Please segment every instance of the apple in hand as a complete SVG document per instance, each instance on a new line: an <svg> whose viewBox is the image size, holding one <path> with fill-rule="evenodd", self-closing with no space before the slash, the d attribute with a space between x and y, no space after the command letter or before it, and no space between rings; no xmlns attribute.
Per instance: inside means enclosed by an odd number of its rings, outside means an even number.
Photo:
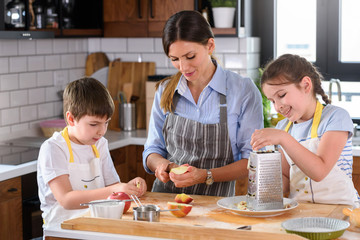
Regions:
<svg viewBox="0 0 360 240"><path fill-rule="evenodd" d="M122 192L114 192L106 199L111 199L122 200L131 199L126 193ZM132 202L129 201L125 202L123 213L125 214L127 212L131 205L131 203Z"/></svg>
<svg viewBox="0 0 360 240"><path fill-rule="evenodd" d="M173 215L179 218L184 217L191 211L192 207L192 205L188 204L173 202L168 202L167 205L168 209L179 209L179 211L170 211Z"/></svg>
<svg viewBox="0 0 360 240"><path fill-rule="evenodd" d="M180 193L182 194L177 194L175 198L175 202L179 203L183 203L188 204L193 201L193 198L190 196L184 193Z"/></svg>
<svg viewBox="0 0 360 240"><path fill-rule="evenodd" d="M173 168L169 171L172 172L176 174L182 174L188 172L188 170L190 167L190 165L189 167L187 163L186 165L182 165L178 167L174 168Z"/></svg>

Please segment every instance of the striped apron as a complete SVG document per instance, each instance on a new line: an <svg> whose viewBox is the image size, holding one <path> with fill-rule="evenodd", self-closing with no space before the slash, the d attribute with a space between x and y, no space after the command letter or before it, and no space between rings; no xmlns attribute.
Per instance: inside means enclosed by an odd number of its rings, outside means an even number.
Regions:
<svg viewBox="0 0 360 240"><path fill-rule="evenodd" d="M228 131L227 118L226 96L220 94L220 123L214 124L205 124L170 113L165 120L163 129L163 133L168 154L167 159L179 165L188 163L190 165L200 169L207 169L218 168L234 162ZM204 183L182 188L177 188L172 181L164 183L156 179L153 185L152 192L183 193L200 195L223 196L234 196L235 192L235 181L225 182L215 182L209 186ZM179 99L179 94L175 93L173 101L174 110Z"/></svg>

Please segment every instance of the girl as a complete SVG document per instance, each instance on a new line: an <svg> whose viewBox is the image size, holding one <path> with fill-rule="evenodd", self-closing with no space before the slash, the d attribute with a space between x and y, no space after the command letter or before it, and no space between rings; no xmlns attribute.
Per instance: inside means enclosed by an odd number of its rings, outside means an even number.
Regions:
<svg viewBox="0 0 360 240"><path fill-rule="evenodd" d="M352 139L353 123L348 113L343 109L332 105L321 87L322 76L312 64L305 59L296 55L285 54L267 65L261 79L261 86L264 93L274 105L277 112L281 114L286 118L279 122L275 129L268 128L254 131L251 141L252 149L257 150L267 145L280 145L283 153L283 171L284 191L290 191L290 198L314 203L337 204L346 204L359 207L359 197L352 181ZM316 98L317 94L321 96L326 105L322 105Z"/></svg>

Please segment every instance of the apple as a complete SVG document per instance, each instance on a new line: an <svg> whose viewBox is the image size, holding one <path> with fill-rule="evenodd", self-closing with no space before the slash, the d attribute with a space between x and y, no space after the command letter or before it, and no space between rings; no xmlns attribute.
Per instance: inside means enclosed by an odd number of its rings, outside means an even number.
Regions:
<svg viewBox="0 0 360 240"><path fill-rule="evenodd" d="M188 204L193 201L193 198L190 196L184 193L180 193L182 194L177 194L175 198L175 202L179 203L183 203Z"/></svg>
<svg viewBox="0 0 360 240"><path fill-rule="evenodd" d="M173 168L169 171L172 172L176 174L182 174L188 172L188 169L191 168L187 165L181 165L181 166L174 168Z"/></svg>
<svg viewBox="0 0 360 240"><path fill-rule="evenodd" d="M192 207L192 205L188 204L173 202L168 202L167 205L168 209L179 209L179 211L170 211L173 215L179 218L184 217L191 211Z"/></svg>
<svg viewBox="0 0 360 240"><path fill-rule="evenodd" d="M122 200L131 199L126 193L122 192L114 192L106 199L113 199ZM123 213L125 214L127 212L131 205L131 203L132 202L129 201L125 202Z"/></svg>

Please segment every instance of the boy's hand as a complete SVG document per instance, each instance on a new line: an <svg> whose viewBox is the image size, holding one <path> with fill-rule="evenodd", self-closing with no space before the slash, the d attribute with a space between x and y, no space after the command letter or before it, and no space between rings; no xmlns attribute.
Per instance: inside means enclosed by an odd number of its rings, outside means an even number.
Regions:
<svg viewBox="0 0 360 240"><path fill-rule="evenodd" d="M134 195L141 196L147 191L147 185L144 179L140 177L137 177L133 179L127 184L134 186L138 191L138 193Z"/></svg>

